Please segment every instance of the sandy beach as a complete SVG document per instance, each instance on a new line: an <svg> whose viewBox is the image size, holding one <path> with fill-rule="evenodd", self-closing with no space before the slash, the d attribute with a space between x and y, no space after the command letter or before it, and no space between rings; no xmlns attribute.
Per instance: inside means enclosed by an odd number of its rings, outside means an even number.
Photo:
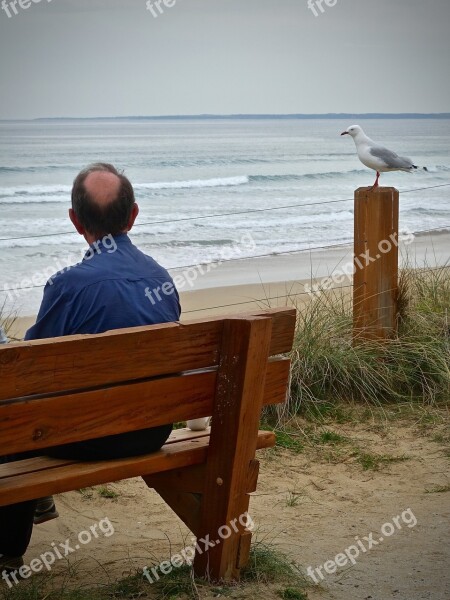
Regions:
<svg viewBox="0 0 450 600"><path fill-rule="evenodd" d="M349 245L323 250L313 249L299 253L240 260L231 260L219 265L202 265L183 271L170 271L173 277L182 277L184 286L179 286L182 309L182 320L190 320L213 315L235 314L271 307L283 306L307 302L310 297L304 287L311 285L326 277L346 272L353 262L353 247ZM406 245L400 242L400 264L413 266L418 268L445 265L450 260L450 233L437 231L423 235L417 235L412 244ZM19 316L10 332L12 337L19 339L23 338L25 332L35 321L35 316ZM351 286L351 278L346 276L337 286Z"/></svg>
<svg viewBox="0 0 450 600"><path fill-rule="evenodd" d="M306 449L298 454L281 449L264 451L257 456L262 460L258 489L251 497L250 512L256 525L255 539L282 551L305 572L309 565L314 569L355 543L355 539L365 540L373 532L377 545L361 554L355 563L323 579L308 589L308 600L443 600L450 597L448 527L449 519L448 490L448 447L435 441L446 432L444 412L421 409L406 420L391 417L389 410L358 417L359 422L329 423L318 430L330 430L351 440L351 445L379 455L392 457L391 462L376 470L364 470L350 451L341 448L321 447L310 441L311 423L299 421L298 437ZM25 558L27 562L51 548L52 543L76 539L77 533L106 517L112 525L115 533L110 537L100 537L55 566L53 575L67 574L70 563L73 575L72 584L94 585L142 570L144 566L158 564L190 543L191 534L158 495L137 478L108 485L109 499L98 487L60 495L55 498L61 518L35 528L31 545ZM221 597L250 600L260 596L262 589L248 586L220 595L207 586L199 586L199 600ZM405 512L414 516L393 533L388 525ZM280 597L271 586L264 586L264 599L275 600ZM161 600L162 596L149 585L146 597ZM380 542L380 530L390 534Z"/></svg>

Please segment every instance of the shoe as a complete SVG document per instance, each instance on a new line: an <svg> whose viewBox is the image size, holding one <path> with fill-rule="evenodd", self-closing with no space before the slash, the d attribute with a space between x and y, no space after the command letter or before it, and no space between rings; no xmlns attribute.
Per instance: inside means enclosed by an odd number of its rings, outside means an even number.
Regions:
<svg viewBox="0 0 450 600"><path fill-rule="evenodd" d="M41 524L59 517L59 514L57 510L52 496L38 499L35 512L34 519L34 525Z"/></svg>
<svg viewBox="0 0 450 600"><path fill-rule="evenodd" d="M18 557L12 557L4 555L0 555L0 573L6 572L8 573L16 571L25 564L22 556Z"/></svg>

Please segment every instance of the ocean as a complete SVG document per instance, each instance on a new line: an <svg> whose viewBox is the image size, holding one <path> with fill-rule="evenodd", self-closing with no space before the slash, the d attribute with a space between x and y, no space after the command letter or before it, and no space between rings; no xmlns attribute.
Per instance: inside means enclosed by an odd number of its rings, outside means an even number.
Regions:
<svg viewBox="0 0 450 600"><path fill-rule="evenodd" d="M107 120L61 120L0 123L0 305L23 314L35 314L39 307L44 279L62 267L79 261L86 247L85 241L75 233L67 215L72 181L80 169L91 162L104 161L123 169L134 185L141 214L130 236L138 246L169 269L217 260L287 252L353 241L353 191L360 186L372 185L376 175L359 163L352 139L338 135L352 123L337 119L256 119ZM412 192L410 190L450 184L450 119L375 119L360 121L369 136L428 168L428 172L382 174L381 185L394 185L404 192L401 196L400 228L405 230L450 229L450 186ZM34 289L11 293L6 290L30 286Z"/></svg>

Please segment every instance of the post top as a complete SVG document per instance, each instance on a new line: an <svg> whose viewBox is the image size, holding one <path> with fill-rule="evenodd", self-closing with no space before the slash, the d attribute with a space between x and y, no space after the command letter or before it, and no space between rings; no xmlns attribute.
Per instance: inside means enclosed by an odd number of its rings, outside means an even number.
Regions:
<svg viewBox="0 0 450 600"><path fill-rule="evenodd" d="M374 194L381 193L393 193L391 192L399 193L398 189L394 187L383 187L379 186L374 188L371 186L367 187L363 187L357 188L356 193L360 193L364 192L365 193L369 192Z"/></svg>

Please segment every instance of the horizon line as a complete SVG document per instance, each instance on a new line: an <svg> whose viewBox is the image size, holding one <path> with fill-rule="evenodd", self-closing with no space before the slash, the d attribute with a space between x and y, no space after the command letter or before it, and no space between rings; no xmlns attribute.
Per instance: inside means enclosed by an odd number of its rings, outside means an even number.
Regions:
<svg viewBox="0 0 450 600"><path fill-rule="evenodd" d="M184 120L192 119L193 120L234 119L340 119L357 117L366 119L401 118L450 118L450 113L446 112L429 113L417 112L408 112L406 113L252 113L218 114L210 113L183 115L136 115L114 116L95 116L91 117L71 116L22 118L0 119L0 122L25 122L48 121L81 120L81 121L94 120Z"/></svg>

